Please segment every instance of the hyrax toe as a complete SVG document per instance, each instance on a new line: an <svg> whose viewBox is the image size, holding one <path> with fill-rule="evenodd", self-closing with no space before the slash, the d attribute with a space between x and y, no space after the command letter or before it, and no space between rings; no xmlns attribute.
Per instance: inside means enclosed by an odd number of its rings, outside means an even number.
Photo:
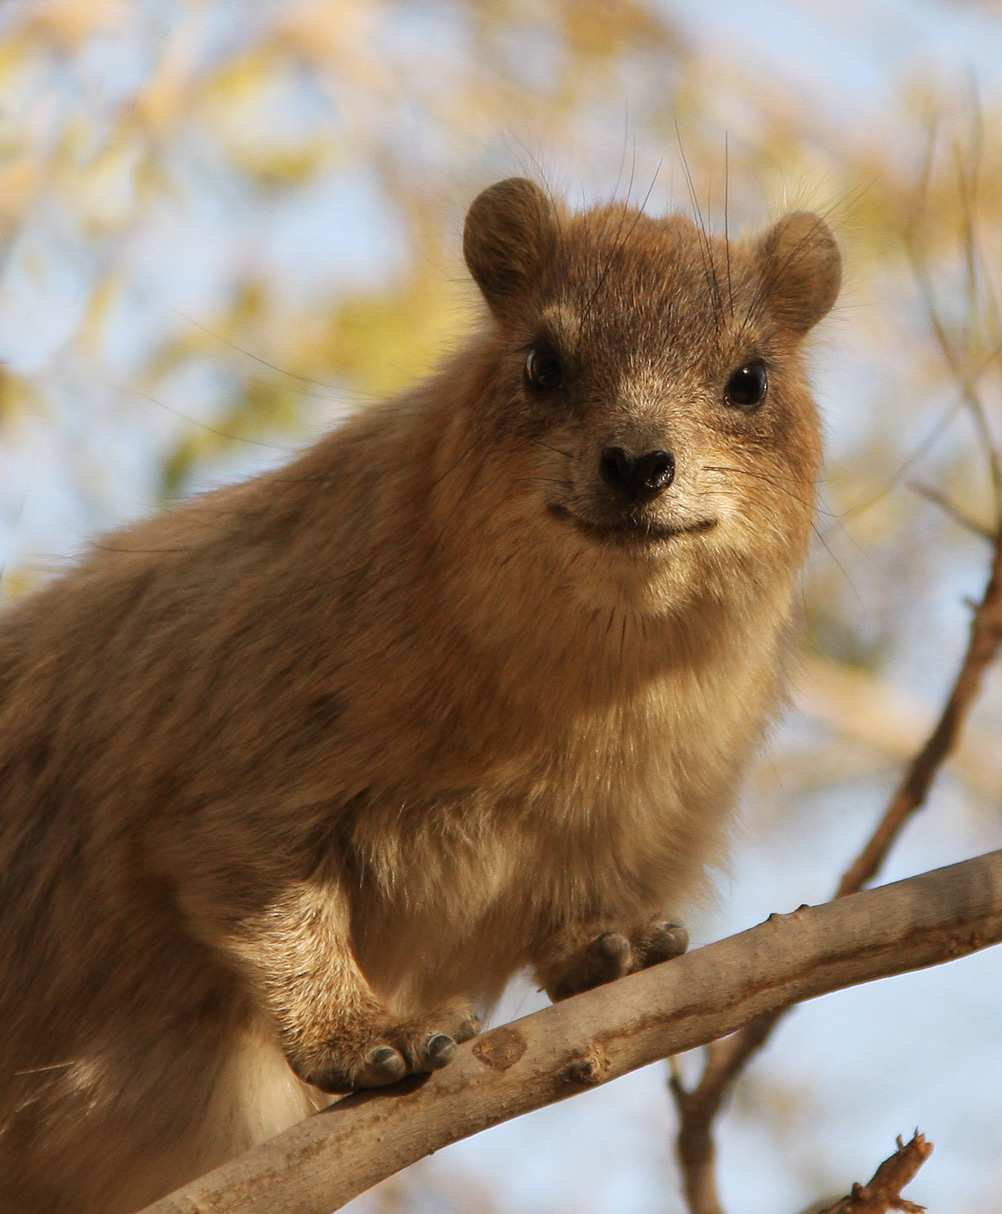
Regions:
<svg viewBox="0 0 1002 1214"><path fill-rule="evenodd" d="M479 1033L481 1026L480 1018L467 1006L460 1006L453 1011L448 1019L449 1031L457 1043L463 1043L471 1039Z"/></svg>
<svg viewBox="0 0 1002 1214"><path fill-rule="evenodd" d="M445 1066L455 1056L457 1044L454 1038L444 1033L435 1033L430 1035L426 1043L425 1052L431 1065L435 1067Z"/></svg>
<svg viewBox="0 0 1002 1214"><path fill-rule="evenodd" d="M467 1004L454 1004L415 1020L378 1022L369 1026L368 1033L361 1041L331 1041L320 1058L313 1057L306 1065L292 1064L302 1079L328 1093L344 1093L392 1084L410 1074L431 1072L446 1065L454 1058L458 1045L474 1036L479 1029L479 1021Z"/></svg>
<svg viewBox="0 0 1002 1214"><path fill-rule="evenodd" d="M601 966L607 967L611 970L619 970L628 964L631 948L631 944L627 937L618 932L606 931L593 939L588 946L588 950Z"/></svg>
<svg viewBox="0 0 1002 1214"><path fill-rule="evenodd" d="M613 930L604 931L594 936L583 946L541 972L547 994L555 1001L589 990L685 952L688 946L688 934L684 926L657 916L646 924L627 933Z"/></svg>
<svg viewBox="0 0 1002 1214"><path fill-rule="evenodd" d="M633 949L630 940L620 932L606 931L594 938L589 944L578 971L577 981L582 984L579 989L587 989L610 982L629 973L634 968Z"/></svg>
<svg viewBox="0 0 1002 1214"><path fill-rule="evenodd" d="M548 977L545 989L552 1000L557 1001L607 983L630 972L633 952L630 940L624 934L614 931L604 931L594 937L577 951L562 961Z"/></svg>
<svg viewBox="0 0 1002 1214"><path fill-rule="evenodd" d="M292 1063L293 1069L300 1079L324 1092L332 1094L346 1094L364 1087L378 1086L396 1081L392 1072L397 1069L392 1060L399 1057L397 1051L384 1045L379 1045L373 1048L360 1051L328 1049L305 1061ZM405 1065L400 1058L401 1074ZM389 1053L383 1054L382 1049L388 1049Z"/></svg>
<svg viewBox="0 0 1002 1214"><path fill-rule="evenodd" d="M684 926L674 922L653 920L632 944L638 964L637 968L645 968L651 965L680 956L687 951L689 943L689 934Z"/></svg>
<svg viewBox="0 0 1002 1214"><path fill-rule="evenodd" d="M365 1065L357 1080L357 1086L379 1086L397 1081L407 1073L407 1064L403 1056L390 1045L379 1045L368 1052L365 1061Z"/></svg>
<svg viewBox="0 0 1002 1214"><path fill-rule="evenodd" d="M479 1022L467 1005L451 1005L432 1012L422 1018L397 1025L390 1036L398 1050L407 1058L409 1072L420 1073L441 1068L453 1059L458 1045L474 1036L479 1029Z"/></svg>
<svg viewBox="0 0 1002 1214"><path fill-rule="evenodd" d="M362 1089L388 1085L401 1079L408 1072L408 1062L401 1052L382 1035L359 1043L333 1042L304 1064L293 1063L293 1068L302 1080L327 1093L343 1094Z"/></svg>

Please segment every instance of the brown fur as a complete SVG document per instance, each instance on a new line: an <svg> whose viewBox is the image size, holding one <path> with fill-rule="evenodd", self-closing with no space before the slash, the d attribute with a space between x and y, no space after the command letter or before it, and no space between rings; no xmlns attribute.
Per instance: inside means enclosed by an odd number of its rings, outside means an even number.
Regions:
<svg viewBox="0 0 1002 1214"><path fill-rule="evenodd" d="M655 917L691 898L721 844L737 783L774 704L795 579L809 537L820 440L798 346L838 293L838 249L814 216L788 216L758 244L724 246L678 216L657 220L616 205L574 216L521 179L490 188L470 208L464 251L493 315L466 347L416 390L358 417L282 470L202 497L105 540L78 566L0 621L0 1204L2 1214L126 1214L309 1112L327 1091L386 1081L394 1068L429 1069L472 1031L467 1005L492 1002L512 974L526 966L557 996L667 955ZM600 453L609 446L674 453L675 481L650 500L625 504L599 477ZM759 409L738 409L722 399L731 372L756 357L768 366L769 392ZM566 378L556 391L538 391L523 379L528 347L556 349ZM596 936L615 963L596 971Z"/></svg>

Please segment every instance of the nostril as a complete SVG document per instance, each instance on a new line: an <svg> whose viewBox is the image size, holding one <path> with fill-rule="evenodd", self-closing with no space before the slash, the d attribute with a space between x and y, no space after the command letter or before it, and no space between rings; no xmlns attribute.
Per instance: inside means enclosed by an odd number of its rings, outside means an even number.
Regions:
<svg viewBox="0 0 1002 1214"><path fill-rule="evenodd" d="M673 455L669 452L658 449L647 453L636 461L634 471L634 486L637 491L655 493L669 486L674 478L675 464Z"/></svg>
<svg viewBox="0 0 1002 1214"><path fill-rule="evenodd" d="M600 472L602 477L610 486L620 489L629 489L632 481L633 462L621 447L608 447L603 450L600 463Z"/></svg>
<svg viewBox="0 0 1002 1214"><path fill-rule="evenodd" d="M675 473L675 462L672 453L660 449L651 451L635 459L629 457L621 447L606 447L601 454L600 473L608 485L637 497L653 496L671 484Z"/></svg>

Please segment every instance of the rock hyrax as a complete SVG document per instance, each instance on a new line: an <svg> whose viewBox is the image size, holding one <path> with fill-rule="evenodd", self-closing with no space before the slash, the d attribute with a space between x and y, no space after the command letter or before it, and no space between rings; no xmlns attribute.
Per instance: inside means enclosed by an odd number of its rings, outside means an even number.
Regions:
<svg viewBox="0 0 1002 1214"><path fill-rule="evenodd" d="M840 257L827 225L810 213L789 214L758 240L727 244L679 215L656 219L619 204L573 214L532 182L515 178L486 189L468 211L463 250L488 308L478 332L426 382L350 421L283 469L207 495L104 539L77 565L0 620L0 1210L5 1214L127 1214L304 1115L329 1093L382 1084L445 1064L513 973L526 967L555 999L647 965L679 949L665 912L685 906L720 849L737 784L775 703L797 574L809 542L820 432L802 361L802 340L837 298Z"/></svg>

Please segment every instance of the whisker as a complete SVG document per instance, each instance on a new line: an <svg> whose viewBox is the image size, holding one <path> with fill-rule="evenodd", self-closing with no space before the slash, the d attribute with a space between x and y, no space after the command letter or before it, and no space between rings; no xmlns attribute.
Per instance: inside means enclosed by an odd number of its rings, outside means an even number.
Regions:
<svg viewBox="0 0 1002 1214"><path fill-rule="evenodd" d="M677 118L674 123L679 153L690 196L691 203L696 216L698 234L697 239L706 283L712 304L716 331L721 332L722 304L709 233L699 204L694 182L684 150Z"/></svg>
<svg viewBox="0 0 1002 1214"><path fill-rule="evenodd" d="M793 500L805 506L814 507L813 497L809 498L800 497L785 485L780 478L768 474L735 467L717 466L704 466L705 470L742 475L765 482L772 485ZM809 482L791 480L790 483L803 485L811 483Z"/></svg>
<svg viewBox="0 0 1002 1214"><path fill-rule="evenodd" d="M649 200L663 165L663 157L658 162L646 193L635 213L633 221L628 230L623 234L623 225L629 210L628 204L624 206L613 247L597 284L582 313L582 320L589 318L600 293L609 275L627 246L631 237L644 216L644 210ZM631 170L630 191L633 184L633 175Z"/></svg>

